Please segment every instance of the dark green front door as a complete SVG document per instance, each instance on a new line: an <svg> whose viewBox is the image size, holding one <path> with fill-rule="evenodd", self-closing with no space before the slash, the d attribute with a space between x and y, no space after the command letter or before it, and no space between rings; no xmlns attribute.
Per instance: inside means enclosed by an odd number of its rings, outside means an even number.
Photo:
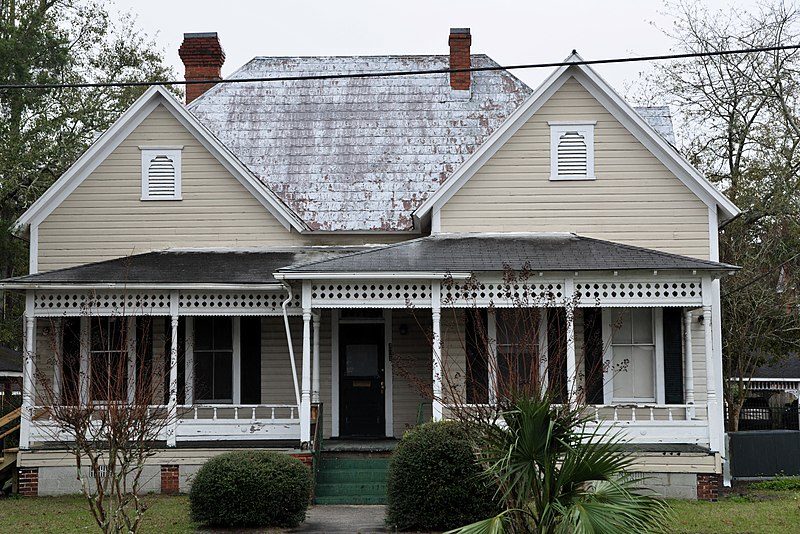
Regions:
<svg viewBox="0 0 800 534"><path fill-rule="evenodd" d="M339 330L340 346L340 435L344 437L385 437L385 399L384 324L340 324Z"/></svg>

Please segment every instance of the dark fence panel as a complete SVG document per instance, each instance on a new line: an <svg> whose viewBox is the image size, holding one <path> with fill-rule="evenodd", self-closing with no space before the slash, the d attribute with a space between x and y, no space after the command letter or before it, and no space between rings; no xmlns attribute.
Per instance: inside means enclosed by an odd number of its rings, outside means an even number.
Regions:
<svg viewBox="0 0 800 534"><path fill-rule="evenodd" d="M731 470L733 478L764 477L771 477L779 475L800 475L800 431L790 430L762 430L758 431L742 431L728 434L730 440Z"/></svg>
<svg viewBox="0 0 800 534"><path fill-rule="evenodd" d="M739 418L739 426L738 430L742 431L755 430L796 430L800 429L800 425L798 425L798 407L796 403L795 404L779 407L760 406L756 407L747 407L742 408ZM728 419L726 413L726 423Z"/></svg>

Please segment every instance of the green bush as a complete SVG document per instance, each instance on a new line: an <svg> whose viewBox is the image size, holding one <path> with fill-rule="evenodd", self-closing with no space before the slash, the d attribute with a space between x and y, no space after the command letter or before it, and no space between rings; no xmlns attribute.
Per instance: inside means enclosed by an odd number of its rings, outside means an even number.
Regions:
<svg viewBox="0 0 800 534"><path fill-rule="evenodd" d="M309 504L312 480L310 470L298 460L285 454L263 451L241 451L222 454L209 460L197 473L192 483L189 495L191 519L212 526L228 526L232 527L247 526L295 527L303 521Z"/></svg>
<svg viewBox="0 0 800 534"><path fill-rule="evenodd" d="M390 460L387 491L387 525L403 530L438 531L459 527L496 514L500 510L493 500L495 489L482 474L482 469L476 462L474 451L466 437L463 425L456 422L436 422L423 425L407 432L398 445Z"/></svg>
<svg viewBox="0 0 800 534"><path fill-rule="evenodd" d="M751 489L762 490L785 491L795 491L800 490L800 478L794 477L777 476L774 479L761 481L750 485Z"/></svg>

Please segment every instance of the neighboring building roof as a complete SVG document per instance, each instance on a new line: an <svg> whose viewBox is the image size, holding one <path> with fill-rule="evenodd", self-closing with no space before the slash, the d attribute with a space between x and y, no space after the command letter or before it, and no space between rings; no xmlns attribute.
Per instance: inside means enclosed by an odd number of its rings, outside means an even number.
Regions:
<svg viewBox="0 0 800 534"><path fill-rule="evenodd" d="M278 284L272 273L287 265L360 250L360 247L298 247L266 250L247 249L205 250L171 250L147 253L8 279L3 282L4 287L40 285L45 286L72 285L114 285L118 286L145 285L183 286L195 284L224 285Z"/></svg>
<svg viewBox="0 0 800 534"><path fill-rule="evenodd" d="M412 212L456 170L523 102L532 90L507 71L473 71L470 98L451 92L447 74L425 74L391 77L228 84L219 84L188 105L188 109L315 231L414 231ZM448 69L449 55L423 55L411 56L297 57L256 57L229 78L239 78ZM499 66L485 55L471 55L473 67Z"/></svg>
<svg viewBox="0 0 800 534"><path fill-rule="evenodd" d="M383 247L281 269L279 272L288 274L357 272L462 272L503 271L507 266L515 270L529 269L533 271L701 270L729 271L739 268L726 264L693 258L566 233L539 234L535 233L466 233L462 234L439 234Z"/></svg>
<svg viewBox="0 0 800 534"><path fill-rule="evenodd" d="M776 379L800 379L800 357L793 355L769 365L764 365L757 368L753 374L753 378Z"/></svg>
<svg viewBox="0 0 800 534"><path fill-rule="evenodd" d="M21 375L22 371L22 354L19 352L4 346L0 346L0 376Z"/></svg>

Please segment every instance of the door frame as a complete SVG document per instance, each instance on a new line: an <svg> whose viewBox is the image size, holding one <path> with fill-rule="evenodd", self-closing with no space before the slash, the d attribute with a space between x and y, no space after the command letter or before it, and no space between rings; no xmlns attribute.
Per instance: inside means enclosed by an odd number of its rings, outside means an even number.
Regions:
<svg viewBox="0 0 800 534"><path fill-rule="evenodd" d="M354 319L341 319L340 309L331 309L331 408L330 412L331 420L331 437L340 437L340 387L339 380L340 374L339 327L340 323L349 324L384 324L384 403L385 437L394 437L393 422L393 375L391 361L392 323L392 309L382 309L382 318Z"/></svg>

